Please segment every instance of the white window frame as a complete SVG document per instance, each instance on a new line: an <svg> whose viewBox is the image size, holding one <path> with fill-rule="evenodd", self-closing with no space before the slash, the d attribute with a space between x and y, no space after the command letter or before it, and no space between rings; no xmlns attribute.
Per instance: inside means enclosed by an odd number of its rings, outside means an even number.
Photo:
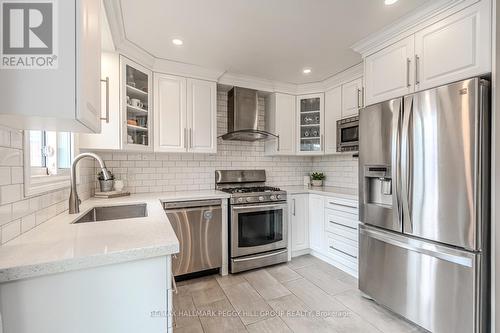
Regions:
<svg viewBox="0 0 500 333"><path fill-rule="evenodd" d="M30 142L29 131L27 130L23 132L24 148L24 197L29 197L38 195L53 191L70 187L70 174L67 172L61 175L57 175L34 177L32 175L32 170L30 158ZM79 153L77 141L78 136L73 133L71 134L72 146L72 150L71 161ZM80 181L79 168L77 165L76 176L77 185Z"/></svg>

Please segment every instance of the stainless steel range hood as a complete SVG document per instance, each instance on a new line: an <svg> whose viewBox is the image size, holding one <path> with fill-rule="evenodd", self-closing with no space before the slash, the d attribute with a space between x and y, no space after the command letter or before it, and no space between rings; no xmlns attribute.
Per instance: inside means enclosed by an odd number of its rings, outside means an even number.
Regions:
<svg viewBox="0 0 500 333"><path fill-rule="evenodd" d="M256 90L237 87L233 87L228 93L228 98L227 115L228 121L227 126L228 132L220 137L224 140L243 141L256 141L276 138L277 136L271 133L264 131L258 129L258 96Z"/></svg>

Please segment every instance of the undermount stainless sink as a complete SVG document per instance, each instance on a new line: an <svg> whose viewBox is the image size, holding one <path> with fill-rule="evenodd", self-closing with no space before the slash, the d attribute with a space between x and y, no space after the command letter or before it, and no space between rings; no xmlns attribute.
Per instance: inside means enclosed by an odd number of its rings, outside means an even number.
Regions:
<svg viewBox="0 0 500 333"><path fill-rule="evenodd" d="M95 222L112 220L123 219L146 217L147 213L146 204L142 204L122 205L117 206L95 207L93 208L72 223L80 223Z"/></svg>

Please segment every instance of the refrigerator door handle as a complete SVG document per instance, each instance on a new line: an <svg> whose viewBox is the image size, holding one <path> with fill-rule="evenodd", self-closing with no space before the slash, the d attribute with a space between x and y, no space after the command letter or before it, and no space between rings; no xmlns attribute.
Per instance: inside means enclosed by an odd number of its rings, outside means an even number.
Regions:
<svg viewBox="0 0 500 333"><path fill-rule="evenodd" d="M394 111L393 118L393 136L392 140L393 144L392 149L392 172L394 195L393 208L396 212L396 216L398 221L398 225L401 231L403 219L402 213L401 194L401 166L400 168L401 160L401 142L403 110L402 111L403 103L403 99L400 99L399 108Z"/></svg>
<svg viewBox="0 0 500 333"><path fill-rule="evenodd" d="M474 267L474 253L471 253L427 242L391 233L375 230L371 228L369 229L362 225L359 230L360 234L376 239L385 243L409 250L410 251L423 254L443 260L466 267Z"/></svg>
<svg viewBox="0 0 500 333"><path fill-rule="evenodd" d="M412 173L412 146L410 130L411 126L414 102L413 100L413 96L409 96L404 98L404 109L402 135L401 156L401 174L402 172L401 180L403 215L403 233L413 233L413 224L411 218L412 214L411 199Z"/></svg>

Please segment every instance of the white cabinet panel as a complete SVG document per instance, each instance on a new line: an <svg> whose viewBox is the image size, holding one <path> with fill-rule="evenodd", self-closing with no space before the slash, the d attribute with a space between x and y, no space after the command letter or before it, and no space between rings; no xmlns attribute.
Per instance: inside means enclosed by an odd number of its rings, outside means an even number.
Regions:
<svg viewBox="0 0 500 333"><path fill-rule="evenodd" d="M490 47L491 33L491 14L488 10L489 1L481 1L467 8L416 33L415 38L416 76L417 90L422 90L481 74L491 72L491 51Z"/></svg>
<svg viewBox="0 0 500 333"><path fill-rule="evenodd" d="M322 196L318 195L311 194L309 197L309 234L310 248L314 250L319 252L323 252L324 226L324 200Z"/></svg>
<svg viewBox="0 0 500 333"><path fill-rule="evenodd" d="M80 133L79 137L79 147L86 149L112 149L116 150L122 148L121 141L121 132L120 95L120 70L119 55L116 53L106 53L101 54L101 78L109 78L109 88L106 92L106 87L105 83L101 83L101 118L109 118L101 121L101 133L97 134ZM106 95L107 92L109 93L109 113L106 112L107 105L106 104L107 100Z"/></svg>
<svg viewBox="0 0 500 333"><path fill-rule="evenodd" d="M338 87L325 92L325 137L324 135L325 154L333 154L337 152L337 121L342 118L342 87Z"/></svg>
<svg viewBox="0 0 500 333"><path fill-rule="evenodd" d="M265 145L266 153L270 155L295 155L296 137L296 118L295 114L296 106L296 101L295 96L281 93L272 93L266 100L266 117L265 121L266 131L279 136L279 140L269 140Z"/></svg>
<svg viewBox="0 0 500 333"><path fill-rule="evenodd" d="M342 108L341 117L346 118L358 115L359 113L359 108L362 107L362 87L363 83L361 78L357 79L342 85Z"/></svg>
<svg viewBox="0 0 500 333"><path fill-rule="evenodd" d="M57 24L54 36L57 47L57 67L46 69L0 69L0 90L2 94L2 106L0 110L0 124L7 124L11 127L21 129L36 129L95 133L100 131L101 100L100 91L101 24L100 20L101 0L93 0L79 1L56 1L54 13Z"/></svg>
<svg viewBox="0 0 500 333"><path fill-rule="evenodd" d="M292 241L291 246L292 253L296 251L304 250L309 248L309 226L308 224L309 218L308 214L309 210L309 194L298 194L296 195L291 195L289 202L290 202L291 220L290 224L291 228L291 237Z"/></svg>
<svg viewBox="0 0 500 333"><path fill-rule="evenodd" d="M190 152L201 153L216 153L217 147L217 128L216 115L217 109L216 102L216 83L202 80L187 79L187 119L189 140L188 149ZM163 126L160 123L160 128Z"/></svg>
<svg viewBox="0 0 500 333"><path fill-rule="evenodd" d="M405 95L414 91L413 78L414 70L412 70L414 53L414 37L410 36L391 45L373 54L366 57L364 61L365 73L364 77L365 81L365 90L366 105L368 105Z"/></svg>
<svg viewBox="0 0 500 333"><path fill-rule="evenodd" d="M187 148L187 129L186 124L187 120L186 109L186 79L182 77L159 74L155 74L155 78L154 119L154 147L155 151L164 152L185 152Z"/></svg>

